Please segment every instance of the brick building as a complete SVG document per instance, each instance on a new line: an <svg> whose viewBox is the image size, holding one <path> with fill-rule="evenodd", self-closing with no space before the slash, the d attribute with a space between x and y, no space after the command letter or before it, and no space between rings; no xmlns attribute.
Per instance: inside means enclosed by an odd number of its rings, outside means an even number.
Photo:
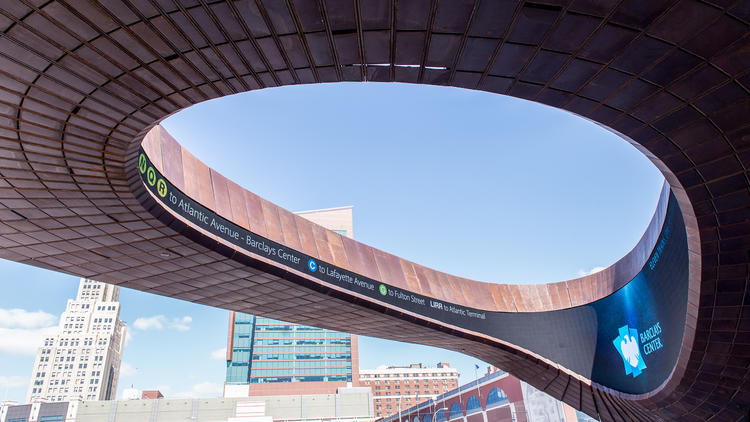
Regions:
<svg viewBox="0 0 750 422"><path fill-rule="evenodd" d="M419 363L406 366L383 366L376 369L360 371L360 385L371 388L373 393L375 417L383 417L399 413L399 409L406 409L428 400L433 400L440 395L458 387L458 371L445 362L441 362L435 367L426 367Z"/></svg>

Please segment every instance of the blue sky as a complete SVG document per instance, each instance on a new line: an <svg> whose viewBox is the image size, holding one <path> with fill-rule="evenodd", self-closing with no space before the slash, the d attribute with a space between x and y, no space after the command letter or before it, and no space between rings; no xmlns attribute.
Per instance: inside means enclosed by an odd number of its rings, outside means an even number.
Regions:
<svg viewBox="0 0 750 422"><path fill-rule="evenodd" d="M592 123L562 111L503 96L453 88L379 83L347 83L275 88L223 98L194 106L167 119L163 124L191 152L238 184L292 211L353 205L355 239L436 269L482 281L528 283L566 280L614 262L634 247L651 218L663 179L653 165L625 141ZM210 397L220 394L225 368L223 357L229 312L123 288L120 299L130 335L125 349L119 391L132 385L139 389L159 388L168 396ZM0 260L3 293L0 297L0 398L23 401L38 339L56 322L68 299L74 297L78 278ZM473 380L476 359L444 350L364 338L360 342L360 368L389 364L450 362L460 370L462 383Z"/></svg>

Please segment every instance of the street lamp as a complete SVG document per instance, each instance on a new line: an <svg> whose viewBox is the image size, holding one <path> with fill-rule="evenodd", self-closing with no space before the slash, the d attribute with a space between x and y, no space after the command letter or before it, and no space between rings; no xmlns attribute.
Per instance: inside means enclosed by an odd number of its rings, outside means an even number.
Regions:
<svg viewBox="0 0 750 422"><path fill-rule="evenodd" d="M448 413L449 409L446 407L442 407L434 410L433 416L437 414L437 412L441 411L442 410L446 412L446 414ZM448 420L448 416L446 416L446 420ZM435 422L435 420L432 421Z"/></svg>

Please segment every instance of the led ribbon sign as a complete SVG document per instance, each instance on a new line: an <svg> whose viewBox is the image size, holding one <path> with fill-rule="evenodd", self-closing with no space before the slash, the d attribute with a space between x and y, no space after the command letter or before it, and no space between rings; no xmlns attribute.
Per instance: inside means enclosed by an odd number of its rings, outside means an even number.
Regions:
<svg viewBox="0 0 750 422"><path fill-rule="evenodd" d="M287 268L383 303L458 327L497 338L543 356L595 382L622 392L639 394L651 391L667 379L678 357L684 329L688 287L688 262L686 236L683 220L674 196L670 194L668 209L657 245L641 271L626 285L610 295L589 304L555 311L519 313L480 310L417 294L358 274L293 249L241 227L200 204L172 185L153 165L144 151L140 150L138 163L140 176L145 186L161 204L194 225L246 251L248 257L261 256ZM200 233L192 231L185 236L203 237Z"/></svg>

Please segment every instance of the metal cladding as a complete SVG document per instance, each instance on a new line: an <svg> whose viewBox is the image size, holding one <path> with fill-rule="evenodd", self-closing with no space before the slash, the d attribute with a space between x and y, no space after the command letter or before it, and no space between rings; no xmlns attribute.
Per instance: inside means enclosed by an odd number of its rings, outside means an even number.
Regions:
<svg viewBox="0 0 750 422"><path fill-rule="evenodd" d="M743 420L750 406L750 314L745 304L750 262L750 197L747 169L750 164L750 1L497 2L486 0L319 0L174 1L170 0L4 1L0 15L0 257L37 266L218 307L329 328L456 349L491 362L566 403L605 420ZM674 368L661 385L645 393L628 393L590 379L532 350L335 286L214 236L163 206L139 171L140 145L149 130L165 116L202 101L249 90L292 84L363 80L456 86L510 95L568 110L615 130L647 156L664 173L679 210L687 259L685 324ZM374 281L480 311L516 313L558 312L595 302L627 288L644 267L650 267L668 224L653 224L633 251L608 270L582 279L537 286L491 286L426 269L322 229L243 190L197 160L157 128L158 153L143 145L149 159L173 186L212 211L279 244ZM633 379L639 380L654 369L635 352L661 353L657 342L668 330L658 323L636 328L624 322L608 341ZM218 230L233 237L230 226Z"/></svg>

